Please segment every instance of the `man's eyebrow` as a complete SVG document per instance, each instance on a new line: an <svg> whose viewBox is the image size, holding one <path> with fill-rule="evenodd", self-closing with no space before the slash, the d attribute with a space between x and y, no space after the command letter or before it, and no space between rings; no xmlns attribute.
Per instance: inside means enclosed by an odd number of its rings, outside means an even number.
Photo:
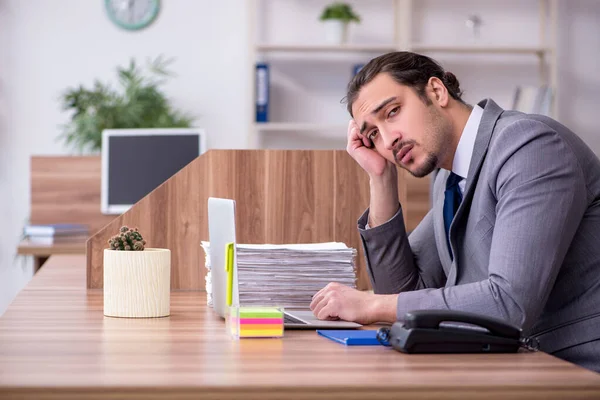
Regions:
<svg viewBox="0 0 600 400"><path fill-rule="evenodd" d="M364 134L364 132L367 128L367 124L366 121L364 121L360 129L360 134Z"/></svg>
<svg viewBox="0 0 600 400"><path fill-rule="evenodd" d="M384 101L372 111L371 112L372 116L376 114L388 104L391 102L396 100L396 99L395 95L394 97L391 97Z"/></svg>
<svg viewBox="0 0 600 400"><path fill-rule="evenodd" d="M372 116L376 114L380 111L388 104L393 101L394 101L398 98L394 96L389 98L384 101L378 106L373 110L371 112ZM367 128L367 124L365 120L362 125L360 129L360 132L362 135Z"/></svg>

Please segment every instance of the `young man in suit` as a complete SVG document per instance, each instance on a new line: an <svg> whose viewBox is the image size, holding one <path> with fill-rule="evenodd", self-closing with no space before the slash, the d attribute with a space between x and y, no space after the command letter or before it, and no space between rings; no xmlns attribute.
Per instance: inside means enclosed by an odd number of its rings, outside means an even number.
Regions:
<svg viewBox="0 0 600 400"><path fill-rule="evenodd" d="M357 220L368 268L375 295L331 283L314 296L311 308L318 318L337 318L364 323L402 320L407 311L422 309L437 309L465 311L503 319L538 339L541 350L600 372L600 160L570 129L547 117L503 110L489 98L472 107L463 101L457 78L428 57L408 52L395 52L373 59L350 82L347 95L348 109L352 117L348 130L347 151L370 176L370 208ZM422 178L439 167L433 186L433 207L409 237L406 232L397 193L397 165Z"/></svg>

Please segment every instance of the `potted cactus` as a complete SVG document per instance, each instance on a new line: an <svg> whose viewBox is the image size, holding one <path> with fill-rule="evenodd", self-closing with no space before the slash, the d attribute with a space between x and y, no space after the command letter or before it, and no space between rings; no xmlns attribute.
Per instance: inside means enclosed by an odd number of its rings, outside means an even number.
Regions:
<svg viewBox="0 0 600 400"><path fill-rule="evenodd" d="M170 270L171 258L169 249L151 248L145 248L146 242L137 228L133 229L123 226L117 235L111 237L109 241L110 248L104 250L104 315L114 317L161 317L170 315Z"/></svg>

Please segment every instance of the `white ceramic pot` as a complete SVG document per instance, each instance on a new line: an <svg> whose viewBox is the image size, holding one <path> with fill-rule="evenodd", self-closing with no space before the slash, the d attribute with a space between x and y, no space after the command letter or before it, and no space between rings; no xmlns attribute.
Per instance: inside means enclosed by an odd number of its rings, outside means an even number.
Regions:
<svg viewBox="0 0 600 400"><path fill-rule="evenodd" d="M325 29L325 36L327 43L335 45L340 45L346 43L348 34L348 23L338 20L325 20L323 22Z"/></svg>
<svg viewBox="0 0 600 400"><path fill-rule="evenodd" d="M168 316L170 312L170 286L171 254L169 249L147 248L142 251L129 251L104 249L104 315L114 317L132 317L143 318Z"/></svg>

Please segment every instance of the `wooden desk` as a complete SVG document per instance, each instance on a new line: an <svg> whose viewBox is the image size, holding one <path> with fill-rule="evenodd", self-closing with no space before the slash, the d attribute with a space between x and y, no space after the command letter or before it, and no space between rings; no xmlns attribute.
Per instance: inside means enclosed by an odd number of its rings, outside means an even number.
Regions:
<svg viewBox="0 0 600 400"><path fill-rule="evenodd" d="M314 331L287 331L284 339L251 339L232 341L224 335L224 323L205 307L206 298L204 292L173 292L171 300L171 317L156 319L121 319L104 317L102 291L85 289L85 258L81 256L53 256L14 301L0 320L0 398L9 397L47 399L115 398L275 399L320 398L352 399L421 398L528 398L600 398L600 375L580 368L543 353L480 355L405 355L383 347L346 347L317 336Z"/></svg>
<svg viewBox="0 0 600 400"><path fill-rule="evenodd" d="M22 255L32 255L34 258L34 274L44 264L51 255L70 254L86 254L86 240L77 239L77 240L62 241L47 245L32 242L28 239L23 239L19 244L17 250L17 254Z"/></svg>

